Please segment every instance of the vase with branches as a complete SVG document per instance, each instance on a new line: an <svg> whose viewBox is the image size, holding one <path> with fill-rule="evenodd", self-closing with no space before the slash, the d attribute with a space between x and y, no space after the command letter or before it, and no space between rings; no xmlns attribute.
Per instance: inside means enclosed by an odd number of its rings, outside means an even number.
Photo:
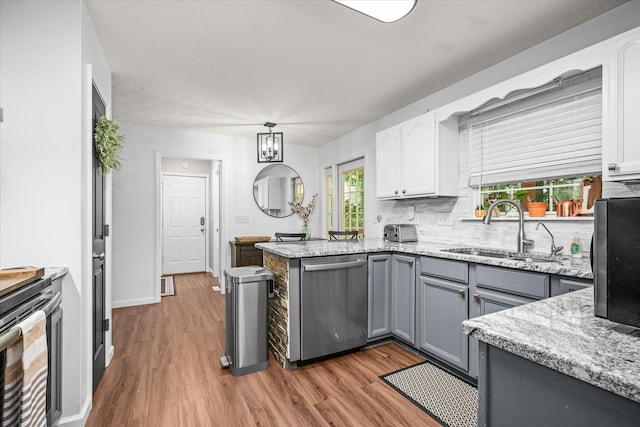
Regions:
<svg viewBox="0 0 640 427"><path fill-rule="evenodd" d="M318 194L314 194L309 204L305 207L301 202L297 201L293 201L287 202L291 207L293 213L297 214L303 221L302 232L306 234L306 238L309 239L311 234L309 223L309 219L312 213L315 206L317 200Z"/></svg>

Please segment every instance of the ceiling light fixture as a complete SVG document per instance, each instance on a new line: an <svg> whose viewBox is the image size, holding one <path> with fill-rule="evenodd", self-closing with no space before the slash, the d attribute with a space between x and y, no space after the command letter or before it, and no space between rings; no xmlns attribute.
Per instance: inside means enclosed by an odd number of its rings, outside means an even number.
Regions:
<svg viewBox="0 0 640 427"><path fill-rule="evenodd" d="M416 0L333 0L336 2L366 15L383 22L388 23L396 21L404 17L412 11L416 4Z"/></svg>
<svg viewBox="0 0 640 427"><path fill-rule="evenodd" d="M275 123L267 122L263 125L269 129L269 133L257 133L257 157L258 163L283 162L283 132L273 132L272 130L276 125Z"/></svg>

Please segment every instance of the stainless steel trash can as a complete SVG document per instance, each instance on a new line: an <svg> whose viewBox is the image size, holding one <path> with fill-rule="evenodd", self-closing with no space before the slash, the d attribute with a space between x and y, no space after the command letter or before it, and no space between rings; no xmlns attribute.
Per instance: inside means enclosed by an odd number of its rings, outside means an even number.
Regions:
<svg viewBox="0 0 640 427"><path fill-rule="evenodd" d="M268 331L268 298L269 288L273 280L273 273L263 267L255 266L229 268L224 271L225 277L225 354L220 360L222 366L229 369L234 376L243 375L263 370L268 368Z"/></svg>

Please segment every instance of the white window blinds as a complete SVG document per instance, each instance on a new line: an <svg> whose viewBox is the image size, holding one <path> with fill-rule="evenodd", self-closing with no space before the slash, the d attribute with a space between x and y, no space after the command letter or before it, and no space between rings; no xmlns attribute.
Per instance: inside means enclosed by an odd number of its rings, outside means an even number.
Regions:
<svg viewBox="0 0 640 427"><path fill-rule="evenodd" d="M601 67L563 80L559 88L478 115L467 120L470 154L470 186L490 185L532 181L554 178L598 174L601 170L602 122L602 90Z"/></svg>

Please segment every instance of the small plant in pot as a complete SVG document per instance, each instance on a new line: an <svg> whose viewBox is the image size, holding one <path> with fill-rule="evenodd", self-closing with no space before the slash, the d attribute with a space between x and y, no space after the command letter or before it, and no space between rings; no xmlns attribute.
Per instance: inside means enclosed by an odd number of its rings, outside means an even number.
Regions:
<svg viewBox="0 0 640 427"><path fill-rule="evenodd" d="M490 203L486 202L481 203L483 204L478 204L475 208L474 214L476 218L477 217L481 218L485 216Z"/></svg>
<svg viewBox="0 0 640 427"><path fill-rule="evenodd" d="M526 207L531 217L544 217L546 214L548 203L548 197L545 190L539 189L529 193L527 196L527 202Z"/></svg>

